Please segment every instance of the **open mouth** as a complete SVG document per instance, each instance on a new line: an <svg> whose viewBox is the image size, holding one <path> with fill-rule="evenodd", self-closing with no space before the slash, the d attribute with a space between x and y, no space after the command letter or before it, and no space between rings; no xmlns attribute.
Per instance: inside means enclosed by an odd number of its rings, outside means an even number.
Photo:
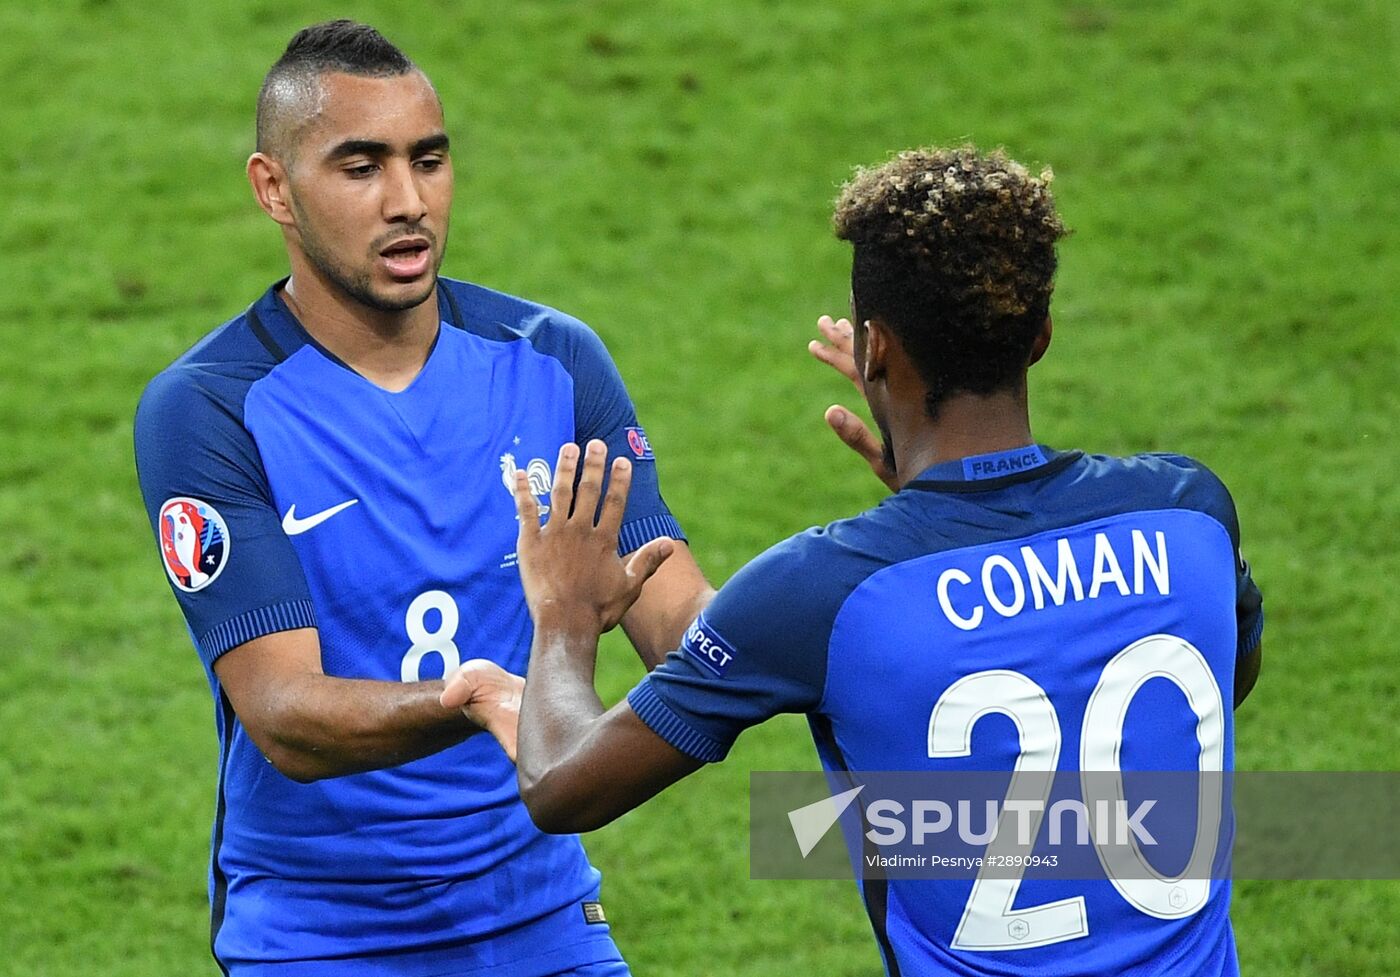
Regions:
<svg viewBox="0 0 1400 977"><path fill-rule="evenodd" d="M408 279L417 278L427 271L431 255L431 249L428 241L420 237L402 239L381 250L380 255L390 275L398 279Z"/></svg>

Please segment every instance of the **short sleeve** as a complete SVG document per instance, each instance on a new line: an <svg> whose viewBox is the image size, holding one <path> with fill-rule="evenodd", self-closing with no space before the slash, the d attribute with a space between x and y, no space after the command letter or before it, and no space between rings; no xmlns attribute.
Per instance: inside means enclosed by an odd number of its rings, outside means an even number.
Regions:
<svg viewBox="0 0 1400 977"><path fill-rule="evenodd" d="M1237 657L1244 657L1252 653L1260 644L1264 625L1262 593L1253 579L1250 566L1244 555L1238 518L1233 500L1225 486L1211 473L1211 479L1217 487L1214 503L1215 513L1229 533L1233 548L1235 568L1235 601L1237 625Z"/></svg>
<svg viewBox="0 0 1400 977"><path fill-rule="evenodd" d="M818 558L820 531L815 530L774 547L740 570L722 589L687 631L681 645L633 689L627 699L633 710L653 731L686 755L708 763L724 759L741 731L782 713L813 712L822 700L831 628L841 601L851 588L839 586L833 575L837 569Z"/></svg>
<svg viewBox="0 0 1400 977"><path fill-rule="evenodd" d="M315 616L303 570L272 503L255 444L240 420L240 404L219 391L223 378L208 378L194 370L171 370L155 378L142 396L135 420L135 447L138 478L160 559L203 661L208 665L233 647L272 632L315 626Z"/></svg>
<svg viewBox="0 0 1400 977"><path fill-rule="evenodd" d="M1261 643L1264 624L1262 593L1253 579L1250 566L1244 555L1238 514L1232 496L1220 478L1199 462L1183 456L1164 456L1178 464L1184 463L1193 469L1187 496L1189 504L1209 514L1224 526L1230 538L1234 559L1235 604L1237 624L1237 657L1244 657L1252 653Z"/></svg>
<svg viewBox="0 0 1400 977"><path fill-rule="evenodd" d="M1236 547L1236 611L1239 640L1238 647L1238 657L1245 657L1257 649L1262 640L1264 621L1261 592L1253 580L1248 562L1244 558L1242 550Z"/></svg>
<svg viewBox="0 0 1400 977"><path fill-rule="evenodd" d="M571 372L575 383L575 426L578 443L583 444L595 438L606 442L610 458L625 457L632 463L633 475L624 519L620 530L619 551L624 554L634 551L653 539L664 536L684 541L684 534L661 496L654 451L637 415L622 378L601 339L587 327L577 322L575 329L576 341Z"/></svg>

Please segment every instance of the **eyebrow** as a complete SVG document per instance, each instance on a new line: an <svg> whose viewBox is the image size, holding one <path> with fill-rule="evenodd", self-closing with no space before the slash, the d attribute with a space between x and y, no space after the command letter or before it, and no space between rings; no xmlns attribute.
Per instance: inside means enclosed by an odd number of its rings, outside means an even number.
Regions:
<svg viewBox="0 0 1400 977"><path fill-rule="evenodd" d="M413 157L426 153L435 152L444 152L449 149L450 141L446 133L440 132L419 140L412 145L410 152Z"/></svg>
<svg viewBox="0 0 1400 977"><path fill-rule="evenodd" d="M327 160L333 161L357 155L380 157L391 155L394 149L388 144L382 141L363 139L348 139L338 144L327 153ZM409 155L413 157L432 152L445 152L449 147L450 141L446 133L439 132L416 141L409 147Z"/></svg>

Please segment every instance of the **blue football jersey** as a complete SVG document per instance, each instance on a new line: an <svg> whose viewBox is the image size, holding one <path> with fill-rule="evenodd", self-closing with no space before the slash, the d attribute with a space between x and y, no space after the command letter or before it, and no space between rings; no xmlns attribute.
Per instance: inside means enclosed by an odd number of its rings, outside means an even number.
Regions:
<svg viewBox="0 0 1400 977"><path fill-rule="evenodd" d="M473 285L443 279L439 289L440 330L419 376L402 392L386 392L347 367L310 337L283 303L278 282L244 314L218 328L152 381L138 407L135 435L140 482L165 567L215 696L220 761L210 877L214 955L226 968L310 975L334 958L336 974L393 972L424 977L512 959L481 950L499 936L568 908L579 924L533 935L520 974L552 972L592 960L609 940L605 924L586 927L578 904L596 892L600 881L576 837L542 834L518 798L515 768L490 735L476 734L453 748L397 767L300 785L278 773L249 739L212 669L220 654L261 635L292 628L318 628L324 671L332 676L397 681L438 678L467 658L482 657L524 674L532 632L515 561L514 473L522 469L546 506L559 446L596 437L636 464L620 547L627 552L660 535L684 538L659 494L653 453L614 365L596 334L562 313Z"/></svg>
<svg viewBox="0 0 1400 977"><path fill-rule="evenodd" d="M676 748L702 761L722 760L741 730L784 711L807 714L820 759L827 771L1045 771L1233 769L1232 705L1236 661L1259 645L1262 627L1261 597L1241 556L1234 505L1221 481L1196 461L1168 454L1113 458L1034 447L940 464L865 514L793 537L748 564L727 583L675 652L632 691L628 700L639 717ZM1018 879L863 879L860 887L889 975L1235 975L1237 967L1228 913L1229 883L1218 880L1173 888L1155 880L1126 885L1127 896L1107 878L1074 881L1027 874Z"/></svg>

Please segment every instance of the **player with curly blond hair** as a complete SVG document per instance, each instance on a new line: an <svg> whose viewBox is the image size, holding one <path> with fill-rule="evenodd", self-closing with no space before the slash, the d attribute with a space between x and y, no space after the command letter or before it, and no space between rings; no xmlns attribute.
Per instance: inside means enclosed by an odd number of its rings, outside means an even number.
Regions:
<svg viewBox="0 0 1400 977"><path fill-rule="evenodd" d="M999 150L985 155L966 145L953 149L925 149L903 152L882 166L858 169L839 197L833 219L837 236L853 244L852 299L857 321L877 319L897 337L926 386L925 409L930 419L937 418L942 404L955 394L1012 394L1010 423L1021 433L1017 419L1024 404L1026 368L1045 351L1036 343L1043 330L1048 344L1049 309L1056 267L1055 244L1066 234L1049 189L1054 174L1047 168L1037 176ZM812 353L854 378L849 346L854 334L848 321L825 318L818 324L835 348L813 342ZM893 487L890 451L874 452L873 443L847 414L836 409L827 417L847 441L867 456L883 479ZM979 406L984 413L1002 400L983 400Z"/></svg>
<svg viewBox="0 0 1400 977"><path fill-rule="evenodd" d="M1030 858L1059 834L1045 807L1055 784L1079 786L1082 772L1176 771L1223 773L1233 765L1232 711L1255 681L1260 656L1261 598L1241 557L1235 507L1223 485L1202 464L1178 455L1114 457L1051 449L1030 435L1026 376L1048 347L1056 243L1064 233L1043 173L1037 176L1005 156L967 147L911 151L855 174L836 204L836 233L855 247L851 287L856 322L821 320L834 345L813 350L853 378L869 404L883 444L841 407L827 412L832 425L869 460L895 493L866 513L788 538L739 570L695 621L678 648L619 704L605 711L592 686L597 639L630 581L615 552L629 466L620 459L594 525L607 450L589 444L577 493L571 490L577 453L563 461L546 526L524 477L516 476L521 576L536 627L518 728L520 792L535 821L547 831L585 831L610 821L704 763L722 760L743 730L784 711L807 715L822 764L858 817L847 839L887 975L1237 975L1226 878L1198 868L1196 845L1185 868L1120 871L1137 850L1100 832L1077 843L1095 872ZM883 873L870 858L904 826L863 771L912 772L932 778L989 771L1008 783L995 833L975 848L975 873ZM944 786L945 808L976 781L927 780ZM1170 813L1133 828L1163 833L1182 823ZM1161 797L1163 807L1179 813L1180 797Z"/></svg>

